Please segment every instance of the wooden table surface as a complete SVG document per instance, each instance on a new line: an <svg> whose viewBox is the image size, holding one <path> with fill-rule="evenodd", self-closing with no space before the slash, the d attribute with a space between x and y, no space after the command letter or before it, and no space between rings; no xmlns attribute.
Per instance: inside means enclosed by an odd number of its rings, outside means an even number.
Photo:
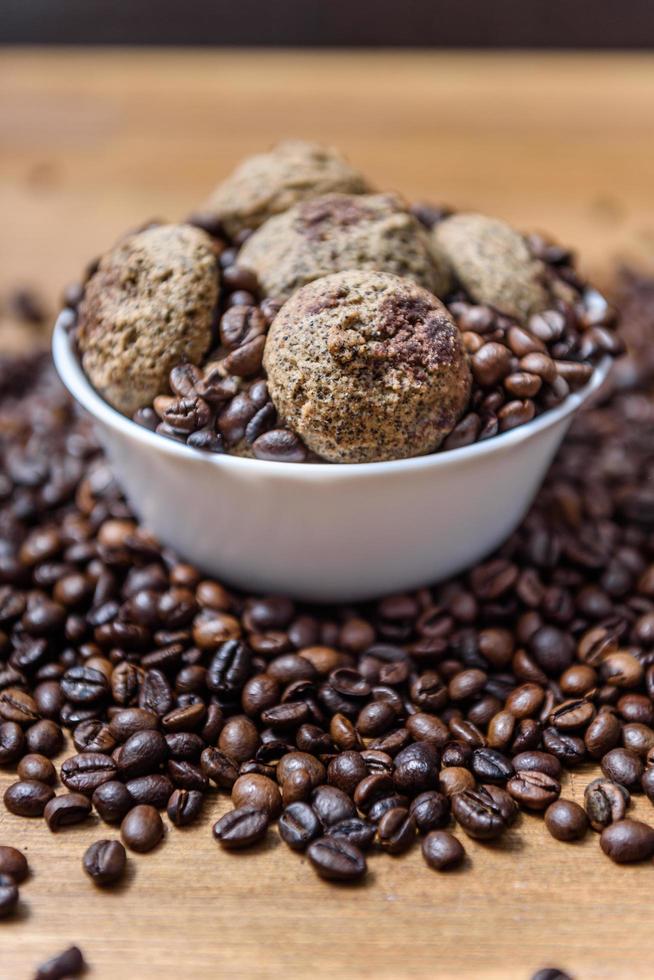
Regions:
<svg viewBox="0 0 654 980"><path fill-rule="evenodd" d="M548 228L583 252L583 266L605 281L616 259L627 256L654 268L654 59L648 56L444 54L437 53L131 52L0 52L0 304L18 283L38 286L50 304L88 258L111 243L125 228L159 215L176 218L197 204L239 158L285 136L305 136L339 145L380 187L503 215L525 229ZM28 979L36 963L74 941L82 947L98 980L291 977L334 978L488 978L526 980L542 965L562 966L578 979L654 976L651 912L652 865L619 869L602 856L594 834L578 845L555 844L538 818L526 817L499 847L466 842L470 865L456 874L439 876L424 867L418 848L404 858L372 857L367 884L356 888L328 887L274 835L251 855L225 855L212 840L209 827L225 802L210 800L201 828L170 832L157 852L131 860L128 882L116 891L100 893L83 877L79 860L88 843L113 831L93 823L52 836L42 823L19 820L0 809L0 841L24 848L32 867L18 918L0 923L0 979ZM591 772L574 775L564 792L579 801ZM6 347L17 340L10 330L0 335ZM639 802L635 814L652 815L648 805ZM1 773L0 791L10 782L9 774Z"/></svg>

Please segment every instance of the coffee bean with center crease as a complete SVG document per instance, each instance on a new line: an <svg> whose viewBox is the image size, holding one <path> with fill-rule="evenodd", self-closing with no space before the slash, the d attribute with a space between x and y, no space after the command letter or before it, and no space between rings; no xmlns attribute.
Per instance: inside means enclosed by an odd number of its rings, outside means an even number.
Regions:
<svg viewBox="0 0 654 980"><path fill-rule="evenodd" d="M41 817L47 804L54 798L55 794L51 786L36 780L21 780L10 785L6 790L3 798L6 809L16 815L26 817Z"/></svg>
<svg viewBox="0 0 654 980"><path fill-rule="evenodd" d="M409 810L413 817L420 832L425 833L445 827L449 821L451 808L449 799L443 794L435 790L421 793L411 801Z"/></svg>
<svg viewBox="0 0 654 980"><path fill-rule="evenodd" d="M472 758L472 772L480 782L497 783L504 783L514 775L514 767L509 759L502 753L497 750L489 748L481 748L474 750Z"/></svg>
<svg viewBox="0 0 654 980"><path fill-rule="evenodd" d="M553 755L568 767L572 767L580 764L584 761L586 753L583 740L576 736L561 732L552 727L548 727L543 732L542 738L544 749L549 753Z"/></svg>
<svg viewBox="0 0 654 980"><path fill-rule="evenodd" d="M630 802L630 795L628 790L623 786L608 779L598 778L589 783L584 794L584 806L592 828L597 831L601 831L610 824L623 819Z"/></svg>
<svg viewBox="0 0 654 980"><path fill-rule="evenodd" d="M393 807L384 813L379 821L377 829L378 838L381 849L393 855L401 854L409 848L415 840L416 832L416 824L413 816L405 807Z"/></svg>
<svg viewBox="0 0 654 980"><path fill-rule="evenodd" d="M9 917L15 910L19 900L19 891L16 882L13 877L7 874L0 872L0 920Z"/></svg>
<svg viewBox="0 0 654 980"><path fill-rule="evenodd" d="M346 882L353 882L359 880L365 875L367 868L365 857L361 851L347 840L341 837L325 836L312 842L307 849L307 855L312 865L320 877L333 881Z"/></svg>
<svg viewBox="0 0 654 980"><path fill-rule="evenodd" d="M456 819L461 825L464 831L472 838L483 840L492 840L498 838L506 828L506 822L499 808L486 790L480 789L469 789L454 795L451 801L452 811Z"/></svg>
<svg viewBox="0 0 654 980"><path fill-rule="evenodd" d="M79 665L71 668L65 673L61 681L61 688L67 699L75 704L91 704L103 699L108 695L110 687L108 679L103 672L87 665Z"/></svg>
<svg viewBox="0 0 654 980"><path fill-rule="evenodd" d="M198 818L201 812L204 798L203 793L197 790L176 789L169 798L167 806L167 814L171 822L178 827L188 826Z"/></svg>
<svg viewBox="0 0 654 980"><path fill-rule="evenodd" d="M650 859L654 854L654 829L648 825L640 821L629 819L624 819L613 823L603 830L600 837L600 845L605 854L616 863L631 863Z"/></svg>
<svg viewBox="0 0 654 980"><path fill-rule="evenodd" d="M78 724L73 733L73 742L78 752L99 752L109 754L116 748L116 739L112 733L109 725L98 719L91 719Z"/></svg>
<svg viewBox="0 0 654 980"><path fill-rule="evenodd" d="M115 779L99 785L92 795L91 802L101 818L108 823L119 823L127 813L136 803L132 795L124 784Z"/></svg>
<svg viewBox="0 0 654 980"><path fill-rule="evenodd" d="M154 807L147 805L138 805L131 810L122 821L120 830L123 841L130 849L143 854L153 849L161 840L164 834L164 825L158 812Z"/></svg>
<svg viewBox="0 0 654 980"><path fill-rule="evenodd" d="M239 775L237 762L226 753L216 748L209 746L201 753L200 763L203 773L220 788L231 789Z"/></svg>
<svg viewBox="0 0 654 980"><path fill-rule="evenodd" d="M560 761L552 754L536 750L531 750L519 753L513 757L512 762L516 772L523 770L539 771L549 776L554 779L560 779L562 770Z"/></svg>
<svg viewBox="0 0 654 980"><path fill-rule="evenodd" d="M111 757L98 753L82 753L64 760L61 766L60 773L62 781L69 790L91 796L98 786L115 778L117 771L116 764Z"/></svg>
<svg viewBox="0 0 654 980"><path fill-rule="evenodd" d="M22 883L28 875L29 869L27 860L22 852L13 847L5 845L0 845L0 875L8 875L18 884Z"/></svg>
<svg viewBox="0 0 654 980"><path fill-rule="evenodd" d="M41 964L36 971L35 980L63 980L81 975L87 968L82 954L78 947L72 946L58 955Z"/></svg>
<svg viewBox="0 0 654 980"><path fill-rule="evenodd" d="M263 839L267 831L268 825L268 815L262 811L249 808L239 808L230 811L217 821L213 828L213 834L223 847L229 850L248 847Z"/></svg>
<svg viewBox="0 0 654 980"><path fill-rule="evenodd" d="M295 802L286 807L279 818L278 827L280 835L286 844L293 850L304 850L310 842L320 836L323 832L321 823L311 806L304 802Z"/></svg>
<svg viewBox="0 0 654 980"><path fill-rule="evenodd" d="M17 761L24 753L26 749L26 740L22 728L15 722L4 722L0 724L0 766L5 766L10 765Z"/></svg>
<svg viewBox="0 0 654 980"><path fill-rule="evenodd" d="M39 719L40 715L36 702L28 693L17 688L8 688L0 692L0 719L9 722L13 722L22 726L30 725Z"/></svg>
<svg viewBox="0 0 654 980"><path fill-rule="evenodd" d="M447 871L460 866L465 858L465 851L462 844L452 834L442 830L433 830L424 837L422 844L422 853L425 861L430 868L440 871Z"/></svg>
<svg viewBox="0 0 654 980"><path fill-rule="evenodd" d="M374 824L368 821L357 817L346 819L331 825L326 832L326 836L331 836L343 838L362 850L367 850L371 845L376 835L376 828Z"/></svg>
<svg viewBox="0 0 654 980"><path fill-rule="evenodd" d="M627 749L616 748L609 751L601 760L602 771L607 778L624 786L630 790L640 788L640 782L644 769L643 762L637 754Z"/></svg>
<svg viewBox="0 0 654 980"><path fill-rule="evenodd" d="M83 858L83 869L96 885L103 886L113 884L123 877L126 867L126 852L124 846L117 840L99 840L88 847Z"/></svg>
<svg viewBox="0 0 654 980"><path fill-rule="evenodd" d="M78 793L69 793L51 799L45 807L43 815L50 830L56 832L65 827L79 823L88 817L91 812L91 804L88 798Z"/></svg>
<svg viewBox="0 0 654 980"><path fill-rule="evenodd" d="M588 827L588 817L583 808L573 801L560 799L550 804L545 813L545 825L552 836L557 840L567 842L579 840L585 835Z"/></svg>
<svg viewBox="0 0 654 980"><path fill-rule="evenodd" d="M507 791L519 804L527 809L539 811L545 809L559 797L561 789L559 781L541 772L525 770L520 770L507 784Z"/></svg>

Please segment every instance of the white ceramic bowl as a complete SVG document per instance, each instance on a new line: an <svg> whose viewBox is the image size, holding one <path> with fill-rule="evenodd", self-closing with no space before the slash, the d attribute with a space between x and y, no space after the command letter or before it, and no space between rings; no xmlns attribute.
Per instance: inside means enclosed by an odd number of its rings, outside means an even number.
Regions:
<svg viewBox="0 0 654 980"><path fill-rule="evenodd" d="M281 594L321 602L358 600L411 589L452 576L489 554L507 538L523 518L576 411L607 375L609 359L598 366L587 386L553 410L516 429L483 442L449 452L396 461L347 465L279 463L204 453L155 434L124 417L101 398L86 379L60 317L53 335L53 354L58 373L71 394L94 419L99 437L133 510L160 540L210 575L249 591Z"/></svg>

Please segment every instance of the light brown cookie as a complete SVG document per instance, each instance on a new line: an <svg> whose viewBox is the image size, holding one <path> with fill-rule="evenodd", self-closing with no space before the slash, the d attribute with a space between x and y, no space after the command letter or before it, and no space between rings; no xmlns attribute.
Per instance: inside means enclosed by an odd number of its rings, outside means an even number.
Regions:
<svg viewBox="0 0 654 980"><path fill-rule="evenodd" d="M477 303L486 304L506 314L521 320L548 307L548 295L543 281L545 269L542 262L533 258L523 237L507 224L497 219L474 213L459 213L438 222L432 232L434 252L449 265L456 280Z"/></svg>
<svg viewBox="0 0 654 980"><path fill-rule="evenodd" d="M219 272L212 241L202 230L186 225L160 225L127 237L102 257L97 270L86 285L85 294L79 308L78 341L84 370L95 387L113 406L130 415L168 389L168 375L173 366L184 360L197 364L210 346L213 313L218 298Z"/></svg>
<svg viewBox="0 0 654 980"><path fill-rule="evenodd" d="M289 140L278 144L268 152L246 158L226 180L219 184L205 203L203 210L219 218L228 235L234 236L243 228L257 228L271 216L282 212L302 200L336 191L353 194L364 193L370 189L364 177L333 149L300 140Z"/></svg>
<svg viewBox="0 0 654 980"><path fill-rule="evenodd" d="M350 269L374 269L409 278L433 292L443 294L447 286L447 273L443 276L432 254L428 233L395 194L359 195L331 194L300 203L282 214L271 218L246 241L239 254L238 263L254 271L265 294L281 300L287 300L295 290L320 277Z"/></svg>
<svg viewBox="0 0 654 980"><path fill-rule="evenodd" d="M408 279L380 272L355 270L330 275L304 286L282 307L268 334L264 358L270 394L281 417L318 456L335 463L352 463L403 458L433 452L455 425L468 403L472 379L458 329L440 300Z"/></svg>

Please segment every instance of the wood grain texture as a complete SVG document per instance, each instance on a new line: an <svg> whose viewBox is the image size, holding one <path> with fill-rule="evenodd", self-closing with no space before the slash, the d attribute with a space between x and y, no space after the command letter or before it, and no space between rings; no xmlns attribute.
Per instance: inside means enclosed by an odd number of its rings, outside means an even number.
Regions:
<svg viewBox="0 0 654 980"><path fill-rule="evenodd" d="M129 227L154 216L178 217L197 204L240 157L289 134L338 144L381 187L401 187L410 197L428 197L503 215L524 228L549 228L584 252L584 266L604 278L618 255L630 255L654 267L654 113L654 58L614 56L265 53L112 52L4 52L0 54L0 256L0 299L18 282L40 285L51 303L87 260ZM226 855L211 838L210 825L226 804L210 799L201 826L182 832L170 828L163 845L150 855L130 858L129 880L116 891L98 892L81 872L81 855L89 842L116 832L96 822L52 836L42 822L19 820L0 809L0 841L24 848L33 869L17 919L0 923L0 979L28 979L37 963L73 941L81 945L98 980L307 977L389 980L440 978L526 980L542 965L559 965L579 980L654 976L650 899L653 865L618 869L600 853L595 834L575 846L554 843L537 817L525 817L498 847L465 842L470 866L452 875L439 875L425 868L418 848L403 858L372 857L368 884L354 888L327 886L272 833L253 855ZM570 779L564 794L580 801L590 771ZM635 813L651 819L651 807L639 800ZM10 783L9 773L0 773L0 792Z"/></svg>

